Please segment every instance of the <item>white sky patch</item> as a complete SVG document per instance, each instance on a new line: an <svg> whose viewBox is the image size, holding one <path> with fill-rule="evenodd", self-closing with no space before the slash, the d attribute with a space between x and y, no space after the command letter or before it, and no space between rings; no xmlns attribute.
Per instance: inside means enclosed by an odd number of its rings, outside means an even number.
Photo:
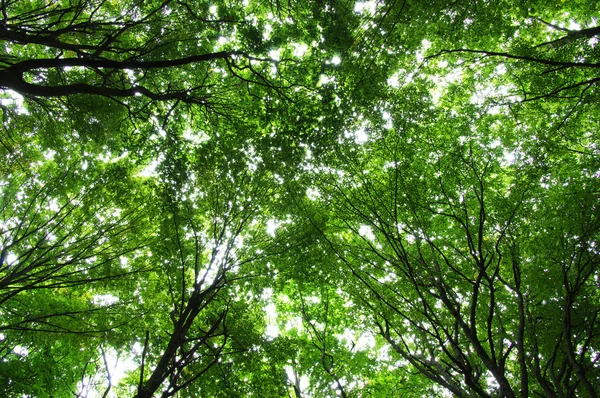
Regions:
<svg viewBox="0 0 600 398"><path fill-rule="evenodd" d="M384 126L384 128L389 129L391 129L393 125L393 119L390 113L386 111L383 111L382 113L382 117L386 122Z"/></svg>
<svg viewBox="0 0 600 398"><path fill-rule="evenodd" d="M43 154L43 155L45 159L50 161L54 160L56 153L57 152L51 149L47 149Z"/></svg>
<svg viewBox="0 0 600 398"><path fill-rule="evenodd" d="M453 395L450 391L443 387L434 384L433 386L433 390L438 394L441 394L442 397L449 398L453 397Z"/></svg>
<svg viewBox="0 0 600 398"><path fill-rule="evenodd" d="M335 80L333 77L328 77L327 75L321 74L319 80L319 85L324 85L329 83Z"/></svg>
<svg viewBox="0 0 600 398"><path fill-rule="evenodd" d="M392 272L390 272L386 274L385 273L384 277L378 279L379 282L382 283L396 282L397 280L398 279L396 274Z"/></svg>
<svg viewBox="0 0 600 398"><path fill-rule="evenodd" d="M55 197L48 202L48 209L49 209L55 213L59 211L61 207Z"/></svg>
<svg viewBox="0 0 600 398"><path fill-rule="evenodd" d="M518 102L520 99L520 97L511 93L511 88L506 85L477 85L475 93L471 97L470 102L475 105L483 105L488 99L493 98L497 98L499 97L512 102ZM497 105L489 107L488 112L490 114L497 114L501 112L501 107Z"/></svg>
<svg viewBox="0 0 600 398"><path fill-rule="evenodd" d="M117 156L114 156L112 152L106 150L104 153L97 156L97 159L105 163L114 163L123 159L127 157L128 155L128 151L124 151L124 152Z"/></svg>
<svg viewBox="0 0 600 398"><path fill-rule="evenodd" d="M237 272L238 266L234 260L236 256L236 252L235 248L241 248L243 245L243 237L241 236L232 237L230 231L227 231L223 240L219 242L212 239L205 242L205 252L210 259L207 266L200 271L194 283L198 283L202 279L207 287L214 281L218 274L220 269L225 266L230 266L233 273ZM228 249L228 242L233 239L234 246Z"/></svg>
<svg viewBox="0 0 600 398"><path fill-rule="evenodd" d="M310 187L308 189L307 187L306 193L307 197L311 200L316 200L321 197L321 194L318 189Z"/></svg>
<svg viewBox="0 0 600 398"><path fill-rule="evenodd" d="M580 24L573 20L571 20L570 22L569 20L568 28L569 30L576 31L581 30L581 24Z"/></svg>
<svg viewBox="0 0 600 398"><path fill-rule="evenodd" d="M505 150L503 154L503 157L501 161L502 166L509 166L515 164L518 156L518 150L512 151Z"/></svg>
<svg viewBox="0 0 600 398"><path fill-rule="evenodd" d="M270 339L273 339L279 336L279 328L277 324L277 312L275 303L270 303L263 307L263 309L265 312L265 316L267 324L265 332L266 336Z"/></svg>
<svg viewBox="0 0 600 398"><path fill-rule="evenodd" d="M498 389L499 387L499 385L496 379L491 373L492 372L488 371L485 374L485 378L488 386L494 388L494 389Z"/></svg>
<svg viewBox="0 0 600 398"><path fill-rule="evenodd" d="M347 139L353 138L355 143L359 144L363 144L367 142L369 140L369 136L368 134L365 126L362 126L356 130L352 131L346 131L345 134L345 138L349 138Z"/></svg>
<svg viewBox="0 0 600 398"><path fill-rule="evenodd" d="M210 139L209 135L202 131L193 131L192 129L188 128L184 130L183 134L183 138L193 143L194 144L199 144L209 140Z"/></svg>
<svg viewBox="0 0 600 398"><path fill-rule="evenodd" d="M445 77L444 75L444 80L443 80L446 85L449 84L461 81L463 77L463 72L462 68L455 68L449 72Z"/></svg>
<svg viewBox="0 0 600 398"><path fill-rule="evenodd" d="M271 219L267 221L266 226L266 233L271 236L274 237L276 233L276 231L280 224L275 219Z"/></svg>
<svg viewBox="0 0 600 398"><path fill-rule="evenodd" d="M278 299L283 303L287 304L291 303L291 299L287 295L283 294L279 294L281 295L278 295Z"/></svg>
<svg viewBox="0 0 600 398"><path fill-rule="evenodd" d="M375 337L370 333L361 333L358 331L352 329L346 328L343 333L336 336L340 342L344 342L347 349L352 350L365 351L374 349L376 345Z"/></svg>
<svg viewBox="0 0 600 398"><path fill-rule="evenodd" d="M280 60L280 55L281 49L274 49L269 52L269 57L274 60Z"/></svg>
<svg viewBox="0 0 600 398"><path fill-rule="evenodd" d="M301 330L303 325L301 317L297 316L287 321L285 325L285 330L288 331L293 330L291 329Z"/></svg>
<svg viewBox="0 0 600 398"><path fill-rule="evenodd" d="M28 112L23 105L24 97L18 93L14 91L10 90L2 90L0 91L8 96L8 98L0 98L0 104L7 107L14 106L18 114L28 114Z"/></svg>
<svg viewBox="0 0 600 398"><path fill-rule="evenodd" d="M406 84L408 84L412 82L414 77L414 72L408 73L407 74L405 70L400 70L387 79L387 83L390 87L394 88L398 88ZM403 81L401 81L401 76L402 78Z"/></svg>
<svg viewBox="0 0 600 398"><path fill-rule="evenodd" d="M400 87L399 78L398 79L398 74L394 74L389 78L387 80L387 84L392 87L395 88L396 88Z"/></svg>
<svg viewBox="0 0 600 398"><path fill-rule="evenodd" d="M164 159L162 154L161 153L157 159L153 159L146 167L135 175L141 177L146 178L153 178L157 177L158 173L157 175L156 169L158 166Z"/></svg>
<svg viewBox="0 0 600 398"><path fill-rule="evenodd" d="M375 241L375 236L371 227L367 225L361 225L358 231L361 237L363 237L371 241Z"/></svg>
<svg viewBox="0 0 600 398"><path fill-rule="evenodd" d="M246 150L248 157L247 163L248 167L251 171L255 171L259 168L258 167L262 162L262 158L256 152L255 148L251 145L250 145Z"/></svg>
<svg viewBox="0 0 600 398"><path fill-rule="evenodd" d="M244 246L244 237L243 235L239 235L235 237L234 242L234 246L239 249L243 248Z"/></svg>
<svg viewBox="0 0 600 398"><path fill-rule="evenodd" d="M376 344L376 343L375 339L373 335L369 333L361 334L356 344L356 348L361 351L370 350L374 348Z"/></svg>
<svg viewBox="0 0 600 398"><path fill-rule="evenodd" d="M364 2L356 2L354 6L354 12L361 14L366 12L372 15L376 13L377 7L377 2L373 1L366 1Z"/></svg>
<svg viewBox="0 0 600 398"><path fill-rule="evenodd" d="M108 306L117 303L119 300L119 298L113 295L109 294L105 294L101 295L95 295L92 299L92 303L96 305L104 306Z"/></svg>
<svg viewBox="0 0 600 398"><path fill-rule="evenodd" d="M221 36L217 39L217 42L218 46L222 46L226 44L228 41L227 37Z"/></svg>
<svg viewBox="0 0 600 398"><path fill-rule="evenodd" d="M135 72L133 70L129 69L125 69L124 72L131 81L135 80Z"/></svg>
<svg viewBox="0 0 600 398"><path fill-rule="evenodd" d="M422 62L424 59L424 55L427 50L431 45L431 41L430 43L427 39L423 39L421 49L418 50L416 54L416 58L418 62Z"/></svg>
<svg viewBox="0 0 600 398"><path fill-rule="evenodd" d="M119 381L129 372L136 369L140 366L134 362L132 356L128 355L118 355L113 349L107 348L105 351L106 360L111 377L111 382L113 386L118 385ZM138 355L142 355L143 350L141 344L137 343L134 346L133 351ZM109 393L109 397L117 397L113 388ZM97 397L101 397L101 394L88 394L88 398ZM104 373L102 376L107 377Z"/></svg>
<svg viewBox="0 0 600 398"><path fill-rule="evenodd" d="M359 144L360 144L364 143L368 141L368 134L367 134L365 129L363 128L359 129L355 132L355 142Z"/></svg>
<svg viewBox="0 0 600 398"><path fill-rule="evenodd" d="M338 56L334 56L331 61L332 64L335 65L339 65L341 62L341 58Z"/></svg>
<svg viewBox="0 0 600 398"><path fill-rule="evenodd" d="M501 144L501 143L500 139L497 138L493 140L489 145L490 148L494 149L500 146Z"/></svg>
<svg viewBox="0 0 600 398"><path fill-rule="evenodd" d="M431 79L436 85L430 91L431 96L434 103L438 104L441 97L448 86L461 81L463 77L463 73L462 68L454 68L448 73L444 75L440 75L432 76Z"/></svg>
<svg viewBox="0 0 600 398"><path fill-rule="evenodd" d="M270 24L266 24L263 31L263 39L265 40L269 40L271 36L271 34L273 30L272 26Z"/></svg>
<svg viewBox="0 0 600 398"><path fill-rule="evenodd" d="M350 350L354 348L356 343L355 342L355 331L354 331L350 329L346 328L343 334L336 335L336 336L341 342L345 342L346 344L346 348Z"/></svg>
<svg viewBox="0 0 600 398"><path fill-rule="evenodd" d="M296 376L298 376L299 380L299 385L303 396L306 391L309 385L309 377L305 376L296 375L293 368L290 366L285 366L284 368L288 377L292 384L296 384Z"/></svg>
<svg viewBox="0 0 600 398"><path fill-rule="evenodd" d="M13 348L13 352L18 355L23 357L27 357L29 353L29 351L27 347L19 345L17 345Z"/></svg>
<svg viewBox="0 0 600 398"><path fill-rule="evenodd" d="M279 329L277 325L272 323L268 323L266 327L265 333L267 338L271 340L277 338L279 335Z"/></svg>
<svg viewBox="0 0 600 398"><path fill-rule="evenodd" d="M308 50L308 46L306 44L302 43L298 44L299 43L292 43L293 49L294 47L294 53L293 51L294 56L301 58L302 57L306 54Z"/></svg>
<svg viewBox="0 0 600 398"><path fill-rule="evenodd" d="M273 295L273 289L271 288L264 288L261 293L261 299L266 300L270 300Z"/></svg>
<svg viewBox="0 0 600 398"><path fill-rule="evenodd" d="M390 346L386 344L387 345L382 346L377 352L377 357L379 360L387 362L392 360L392 358L390 354Z"/></svg>

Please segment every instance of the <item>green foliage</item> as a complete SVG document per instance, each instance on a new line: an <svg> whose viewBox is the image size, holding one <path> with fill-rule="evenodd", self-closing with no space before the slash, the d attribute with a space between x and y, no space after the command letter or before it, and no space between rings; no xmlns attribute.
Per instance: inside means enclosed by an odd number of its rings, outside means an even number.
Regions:
<svg viewBox="0 0 600 398"><path fill-rule="evenodd" d="M0 379L2 396L267 397L472 397L596 397L600 387L599 202L598 71L600 66L598 11L590 1L388 1L384 2L314 1L93 1L7 1L1 3L0 94Z"/></svg>

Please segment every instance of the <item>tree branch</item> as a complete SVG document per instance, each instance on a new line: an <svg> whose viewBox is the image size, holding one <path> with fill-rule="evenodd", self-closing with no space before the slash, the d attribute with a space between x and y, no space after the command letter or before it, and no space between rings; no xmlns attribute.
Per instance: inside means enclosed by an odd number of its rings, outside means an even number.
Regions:
<svg viewBox="0 0 600 398"><path fill-rule="evenodd" d="M465 53L478 54L489 57L498 57L538 63L540 64L554 66L572 67L591 68L600 68L600 63L573 62L557 61L523 55L509 54L511 53L481 50L467 49L454 49L450 50L443 50L435 54L425 57L426 60L436 58L445 54L460 53Z"/></svg>
<svg viewBox="0 0 600 398"><path fill-rule="evenodd" d="M182 66L194 63L211 61L217 59L221 59L230 58L236 55L247 57L243 52L237 51L221 51L221 52L202 54L171 60L145 61L139 60L119 61L102 58L50 58L30 59L15 63L4 70L16 73L21 73L32 70L39 69L62 68L70 67L103 68L121 70L130 70L137 69L141 70L160 69Z"/></svg>

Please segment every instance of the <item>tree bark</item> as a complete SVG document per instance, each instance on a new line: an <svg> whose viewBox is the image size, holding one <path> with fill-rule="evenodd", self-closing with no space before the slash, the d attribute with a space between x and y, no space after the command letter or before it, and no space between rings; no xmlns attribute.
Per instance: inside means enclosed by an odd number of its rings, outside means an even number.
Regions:
<svg viewBox="0 0 600 398"><path fill-rule="evenodd" d="M237 51L224 51L220 52L196 55L188 57L170 60L146 61L135 60L131 61L119 61L102 58L50 58L30 59L15 63L4 70L20 73L32 70L39 69L74 67L103 68L120 70L135 69L147 70L154 69L161 69L182 66L194 63L212 61L210 60L229 58L235 55L241 55L244 53Z"/></svg>

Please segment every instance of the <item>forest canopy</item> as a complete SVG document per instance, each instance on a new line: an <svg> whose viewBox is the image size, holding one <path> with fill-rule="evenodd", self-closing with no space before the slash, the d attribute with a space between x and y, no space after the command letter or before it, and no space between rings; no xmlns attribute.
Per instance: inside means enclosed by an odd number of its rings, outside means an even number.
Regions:
<svg viewBox="0 0 600 398"><path fill-rule="evenodd" d="M0 389L5 397L517 397L597 397L600 390L600 109L600 12L592 1L406 1L110 0L3 0L0 5Z"/></svg>

